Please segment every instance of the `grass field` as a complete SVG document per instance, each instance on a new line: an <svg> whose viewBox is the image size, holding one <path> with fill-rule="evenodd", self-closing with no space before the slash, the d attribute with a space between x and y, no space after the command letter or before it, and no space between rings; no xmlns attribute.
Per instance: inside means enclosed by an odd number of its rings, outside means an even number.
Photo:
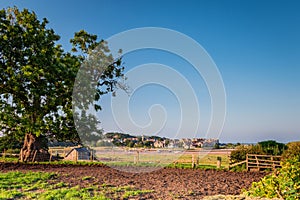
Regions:
<svg viewBox="0 0 300 200"><path fill-rule="evenodd" d="M165 167L188 168L192 168L192 163L193 157L197 168L216 168L218 156L221 158L221 168L228 168L229 164L229 160L230 150L222 150L200 151L172 151L166 150L144 151L140 150L138 155L136 150L110 150L98 148L96 151L96 155L100 162L109 166L146 166ZM0 162L17 162L19 158L15 157L9 157L0 157ZM65 163L72 164L72 162L68 161L67 162L63 161L57 162L50 162L53 163ZM86 162L79 162L80 164L84 164ZM98 163L94 161L95 164Z"/></svg>
<svg viewBox="0 0 300 200"><path fill-rule="evenodd" d="M220 150L202 151L198 150L194 151L180 151L160 150L156 150L152 151L146 150L142 151L116 149L116 150L96 149L96 154L98 159L105 164L113 166L115 165L120 166L130 166L134 165L139 166L159 166L164 167L168 166L170 167L174 166L188 168L192 166L192 160L194 160L195 164L200 167L203 166L211 166L211 168L216 167L217 163L218 157L221 158L221 164L222 168L227 168L229 165L229 160L230 150Z"/></svg>

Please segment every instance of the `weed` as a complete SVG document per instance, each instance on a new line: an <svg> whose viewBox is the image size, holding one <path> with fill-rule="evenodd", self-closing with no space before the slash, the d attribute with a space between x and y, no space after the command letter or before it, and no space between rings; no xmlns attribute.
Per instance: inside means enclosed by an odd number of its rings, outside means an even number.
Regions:
<svg viewBox="0 0 300 200"><path fill-rule="evenodd" d="M86 176L82 178L83 182L85 180L90 180L94 178L91 176Z"/></svg>

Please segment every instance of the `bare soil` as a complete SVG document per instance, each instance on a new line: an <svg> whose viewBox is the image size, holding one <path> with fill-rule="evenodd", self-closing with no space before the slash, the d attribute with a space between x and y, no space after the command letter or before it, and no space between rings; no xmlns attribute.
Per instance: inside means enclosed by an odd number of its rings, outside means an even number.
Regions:
<svg viewBox="0 0 300 200"><path fill-rule="evenodd" d="M143 173L132 173L121 171L105 166L69 165L30 164L14 163L0 163L0 172L16 171L20 171L24 172L29 171L33 171L54 172L60 174L57 180L58 182L62 181L73 186L80 185L78 186L85 187L91 185L99 185L126 186L130 185L139 190L153 190L153 192L133 198L134 199L201 199L206 196L217 195L236 195L240 194L242 189L250 187L251 183L255 181L259 181L267 173L259 172L236 172L215 170L185 169L166 168L151 172ZM93 177L88 179L82 177Z"/></svg>

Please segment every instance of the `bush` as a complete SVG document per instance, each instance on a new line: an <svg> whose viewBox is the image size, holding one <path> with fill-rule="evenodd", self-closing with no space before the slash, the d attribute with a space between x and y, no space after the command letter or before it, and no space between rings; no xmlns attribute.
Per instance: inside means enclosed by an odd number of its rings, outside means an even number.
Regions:
<svg viewBox="0 0 300 200"><path fill-rule="evenodd" d="M239 162L244 160L246 159L246 155L248 151L248 147L241 145L243 146L238 146L236 149L231 152L230 157L230 162L233 163Z"/></svg>
<svg viewBox="0 0 300 200"><path fill-rule="evenodd" d="M276 142L277 141L270 140L268 141L262 141L255 145L247 146L242 145L238 146L235 150L231 152L230 159L231 163L234 163L246 160L246 155L249 154L271 155L281 155L284 151L287 148L285 144ZM299 153L300 151L300 141L298 145L298 151L292 150ZM294 150L294 145L293 148Z"/></svg>
<svg viewBox="0 0 300 200"><path fill-rule="evenodd" d="M278 156L276 155L281 155L286 148L286 145L282 143L279 143L273 140L269 140L267 141L263 141L258 143L258 144L261 148L264 153L264 154L273 155Z"/></svg>
<svg viewBox="0 0 300 200"><path fill-rule="evenodd" d="M300 199L300 163L296 157L293 158L282 163L282 168L277 171L275 171L270 175L265 176L261 181L252 183L252 187L247 191L246 190L245 195L249 196L269 198L278 198L290 200Z"/></svg>
<svg viewBox="0 0 300 200"><path fill-rule="evenodd" d="M241 145L236 148L236 149L231 152L230 157L230 162L233 163L234 163L246 160L246 155L249 154L264 154L264 153L259 145L255 145L247 146Z"/></svg>
<svg viewBox="0 0 300 200"><path fill-rule="evenodd" d="M283 160L293 159L294 158L298 160L300 163L300 141L295 141L297 142L291 142L287 144L287 149L283 152L282 157Z"/></svg>
<svg viewBox="0 0 300 200"><path fill-rule="evenodd" d="M18 138L10 135L8 135L10 136L6 135L5 136L1 136L0 139L0 152L3 152L4 150L11 149L20 149L22 146L23 142L23 138L15 139Z"/></svg>

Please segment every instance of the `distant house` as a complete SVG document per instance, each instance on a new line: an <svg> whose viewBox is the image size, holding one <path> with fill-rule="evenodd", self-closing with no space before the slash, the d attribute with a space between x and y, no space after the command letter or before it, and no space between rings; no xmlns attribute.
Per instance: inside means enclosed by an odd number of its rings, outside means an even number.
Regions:
<svg viewBox="0 0 300 200"><path fill-rule="evenodd" d="M160 141L156 140L154 143L154 147L157 148L164 148L165 146L165 142L164 141Z"/></svg>
<svg viewBox="0 0 300 200"><path fill-rule="evenodd" d="M94 157L89 149L82 147L78 147L80 148L74 148L69 151L66 155L64 159L64 160L75 161L83 161L92 160Z"/></svg>

